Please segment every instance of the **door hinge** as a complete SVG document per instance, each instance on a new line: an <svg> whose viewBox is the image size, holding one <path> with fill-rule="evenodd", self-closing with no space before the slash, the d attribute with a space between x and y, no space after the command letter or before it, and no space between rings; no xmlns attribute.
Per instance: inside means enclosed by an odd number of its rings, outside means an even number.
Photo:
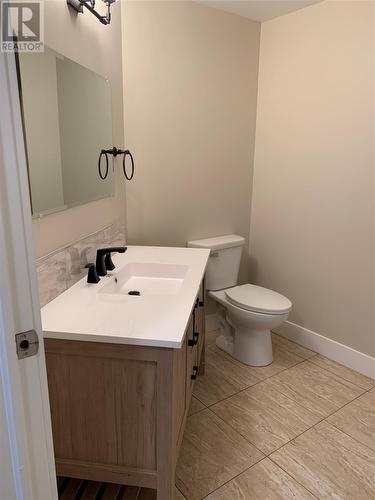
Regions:
<svg viewBox="0 0 375 500"><path fill-rule="evenodd" d="M17 355L18 359L22 359L36 355L38 351L39 345L38 335L35 330L30 330L28 331L22 332L15 335Z"/></svg>

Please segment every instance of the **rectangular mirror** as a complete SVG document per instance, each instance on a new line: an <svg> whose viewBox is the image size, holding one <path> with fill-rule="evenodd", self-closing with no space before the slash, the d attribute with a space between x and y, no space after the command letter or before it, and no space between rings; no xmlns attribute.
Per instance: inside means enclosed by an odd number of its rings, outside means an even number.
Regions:
<svg viewBox="0 0 375 500"><path fill-rule="evenodd" d="M30 191L33 217L38 217L91 201L114 195L114 176L111 162L108 177L101 181L98 172L99 151L113 147L111 101L111 91L109 81L104 77L47 48L44 53L19 53L19 82L29 176Z"/></svg>

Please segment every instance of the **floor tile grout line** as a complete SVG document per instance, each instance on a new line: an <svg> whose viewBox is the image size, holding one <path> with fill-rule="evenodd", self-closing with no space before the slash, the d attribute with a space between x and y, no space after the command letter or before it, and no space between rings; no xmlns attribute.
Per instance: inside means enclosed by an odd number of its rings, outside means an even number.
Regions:
<svg viewBox="0 0 375 500"><path fill-rule="evenodd" d="M278 467L283 471L293 480L311 494L311 495L319 500L325 500L312 492L309 488L304 485L295 477L289 472L286 470L274 460L269 456L270 457L267 457L274 465Z"/></svg>
<svg viewBox="0 0 375 500"><path fill-rule="evenodd" d="M221 417L211 410L211 412L219 418L225 423L228 425L240 435L249 443L253 446L259 451L265 455L265 457L269 457L272 453L274 453L279 450L283 447L309 430L310 430L316 425L317 425L323 421L326 417L323 418L292 438L290 439L274 450L272 452L268 453L264 451L259 448L251 441L245 436L243 435L229 423L222 419ZM295 403L300 406L299 403Z"/></svg>
<svg viewBox="0 0 375 500"><path fill-rule="evenodd" d="M278 448L268 455L265 455L269 458L274 453L275 453L288 444L300 437L304 434L334 415L336 413L340 411L347 406L348 406L368 392L372 390L373 389L369 389L369 390L358 396L357 396L353 399L340 408L331 413L314 424L307 429L296 436ZM364 444L359 441L340 429L330 422L326 422L329 424L345 434L356 441L358 442L356 443ZM365 445L362 446L366 446L370 451L372 449Z"/></svg>
<svg viewBox="0 0 375 500"><path fill-rule="evenodd" d="M289 351L288 346L284 346L281 344L274 344L276 345L280 348L279 349L283 350L289 353L289 354L293 354L302 358L305 360L307 360L317 356L319 353L316 352L311 350L312 354L306 357L307 356L300 355L302 354L294 351L295 350L290 350ZM300 344L292 343L304 349L303 346L298 345ZM277 336L280 338L283 338L279 336Z"/></svg>
<svg viewBox="0 0 375 500"><path fill-rule="evenodd" d="M227 425L249 443L253 446L266 457L268 457L299 437L321 423L326 420L330 417L362 396L373 389L370 389L361 394L357 396L352 400L328 415L323 417L312 425L286 442L276 449L269 453L266 452L257 447L256 445L240 432L236 429L228 422L222 418L211 409L215 405L227 400L234 396L239 394L253 387L258 384L254 384L254 385L240 391L233 395L218 402L213 404L206 408L214 415ZM299 406L300 406L306 410L311 412L311 409L305 407L298 402L293 401ZM290 397L284 394L283 395L287 398L292 401ZM335 428L338 428L332 424Z"/></svg>
<svg viewBox="0 0 375 500"><path fill-rule="evenodd" d="M329 418L333 416L340 411L354 402L359 399L366 394L370 393L371 390L372 392L372 388L360 395L353 400L351 401L341 408L327 416L323 421L327 421L327 423L346 435L358 443L370 450L374 452L375 452L375 449L373 449L363 443L353 436L352 436L345 431L340 428L336 425L328 420Z"/></svg>
<svg viewBox="0 0 375 500"><path fill-rule="evenodd" d="M274 453L275 453L285 446L289 444L295 440L300 437L304 434L312 429L316 426L323 422L327 417L324 417L312 425L310 426L305 430L298 434L287 442L282 445L265 456L269 457L268 458Z"/></svg>
<svg viewBox="0 0 375 500"><path fill-rule="evenodd" d="M319 353L301 345L294 341L289 339L288 338L281 335L272 330L271 329L271 334L272 334L290 343L302 348L313 353L314 353L312 357L319 354Z"/></svg>
<svg viewBox="0 0 375 500"><path fill-rule="evenodd" d="M268 459L269 457L268 456L264 456L264 457L243 471L213 490L205 496L200 499L201 500L208 498L208 496L217 491L243 474L244 474L255 466L259 464L263 461ZM293 480L316 498L319 500L319 497L315 497L317 496L313 494L309 490L286 471L272 460L270 459L274 465L282 470Z"/></svg>
<svg viewBox="0 0 375 500"><path fill-rule="evenodd" d="M322 418L309 427L286 442L274 450L272 452L268 453L262 450L258 447L244 435L236 429L228 422L227 422L217 414L209 407L208 409L216 416L220 419L227 425L229 426L249 443L253 446L259 451L267 458L274 453L278 451L285 446L324 421L328 418L336 413L342 409L340 408L327 416ZM361 394L353 400L347 403L345 406L351 404L356 399L360 398L363 394ZM312 411L299 404L301 403L295 403L303 408L308 411ZM289 399L290 397L283 395Z"/></svg>
<svg viewBox="0 0 375 500"><path fill-rule="evenodd" d="M375 383L374 381L374 386L370 388L364 388L358 385L358 383L352 382L332 371L318 364L313 361L311 361L311 363L325 371L346 382L356 386L358 388L366 392L371 390L375 387ZM354 370L353 369L354 372L360 374L358 375L363 375ZM339 365L345 367L343 368L348 368L344 366L338 363ZM305 361L308 361L312 358L309 358L309 359ZM329 359L331 358L327 358L325 359Z"/></svg>
<svg viewBox="0 0 375 500"><path fill-rule="evenodd" d="M201 500L203 500L207 498L208 496L217 491L229 483L234 480L242 474L243 474L252 468L259 463L267 458L268 457L263 457L262 459L248 467L243 471L232 478L225 482L224 483L208 493L208 494L200 499Z"/></svg>
<svg viewBox="0 0 375 500"><path fill-rule="evenodd" d="M336 410L325 417L324 417L304 431L299 434L292 439L275 450L271 453L269 454L275 453L288 444L292 441L293 441L323 422L342 409L351 404L358 399L363 396L363 394L359 394L361 395L357 396L353 399L337 410Z"/></svg>
<svg viewBox="0 0 375 500"><path fill-rule="evenodd" d="M179 487L178 489L178 486L176 484L174 485L175 487L178 491L183 497L184 499L188 500L180 489Z"/></svg>
<svg viewBox="0 0 375 500"><path fill-rule="evenodd" d="M200 400L198 396L197 398L197 395L193 394L195 393L193 392L192 396L196 398L199 402L205 406L206 409L207 407L207 405Z"/></svg>
<svg viewBox="0 0 375 500"><path fill-rule="evenodd" d="M242 437L245 441L251 445L264 456L262 457L264 458L268 455L261 450L252 442L247 438L244 436L236 429L230 424L224 420L218 415L209 408L208 409L212 415L220 419L223 423L227 425L237 434Z"/></svg>
<svg viewBox="0 0 375 500"><path fill-rule="evenodd" d="M193 392L194 397L196 398L203 404L208 408L214 405L232 397L241 392L245 391L251 387L254 387L262 382L263 382L284 372L307 361L307 359L302 358L296 354L294 355L302 359L293 365L288 366L280 371L262 379L258 379L258 381L251 385L245 387L245 388L233 393L233 394L208 405L199 399L199 397ZM227 360L235 366L238 366L230 359ZM256 378L259 378L255 375L252 375ZM244 364L245 367L248 366ZM254 368L253 366L249 368ZM218 353L213 353L216 354Z"/></svg>
<svg viewBox="0 0 375 500"><path fill-rule="evenodd" d="M344 406L324 417L320 420L301 433L296 436L289 441L272 452L271 454L267 455L267 457L278 451L285 446L300 437L304 434L320 424L325 421L343 408L349 405L362 396L364 395L362 394L361 394L351 401L345 404ZM339 429L335 426L329 422L326 422L337 429L341 431L341 429ZM348 436L354 439L352 436ZM355 440L358 442L360 441Z"/></svg>
<svg viewBox="0 0 375 500"><path fill-rule="evenodd" d="M372 452L375 452L375 449L371 448L354 437L349 434L345 431L335 425L334 423L327 421L326 423L335 428L335 429L349 437L351 439L355 441L362 446L363 446Z"/></svg>
<svg viewBox="0 0 375 500"><path fill-rule="evenodd" d="M260 459L255 461L254 463L237 474L223 483L219 486L208 493L199 499L199 500L203 500L216 491L233 480L253 467L258 464L262 461L268 457L264 456L260 458ZM185 495L183 492L181 492L186 499L186 500L190 500ZM177 490L181 491L178 487Z"/></svg>
<svg viewBox="0 0 375 500"><path fill-rule="evenodd" d="M371 391L373 389L368 389L370 390L366 390L361 394L357 396L352 400L347 403L335 411L330 414L326 417L324 418L326 419L332 416L336 413L340 411L344 408L352 403L363 396L364 395Z"/></svg>
<svg viewBox="0 0 375 500"><path fill-rule="evenodd" d="M242 471L234 476L230 479L226 481L222 484L213 490L203 497L200 498L200 500L204 500L205 499L210 495L221 488L249 470L253 467L261 462L267 458L268 457L264 456L258 460L251 465L252 466L247 467Z"/></svg>
<svg viewBox="0 0 375 500"><path fill-rule="evenodd" d="M234 476L230 479L210 492L206 495L199 500L201 500L205 498L212 493L223 486L243 473L252 467L266 458L267 458L265 454L258 448L252 443L243 436L229 424L217 415L209 408L205 408L205 409L200 410L200 412L207 410L215 417L222 421L223 423L229 427L237 434L242 437L245 441L253 446L262 456L257 460L249 467L247 467L242 471ZM181 493L185 496L183 492Z"/></svg>
<svg viewBox="0 0 375 500"><path fill-rule="evenodd" d="M375 380L374 380L370 377L368 377L358 372L339 363L326 357L320 353L313 351L310 349L304 347L299 344L284 337L274 332L272 332L272 333L280 338L287 340L292 343L305 349L309 350L315 354L313 355L308 358L306 358L306 362L307 361L311 360L317 356L320 356L336 363L340 366L342 366L345 368L361 375L364 377L368 378L373 381L373 387L369 388L370 389L365 389L366 391L371 390L375 387ZM361 387L356 383L346 379L342 376L338 375L333 371L318 364L313 361L311 361L311 362L330 373L331 373L344 380L355 385L361 389L365 388Z"/></svg>
<svg viewBox="0 0 375 500"><path fill-rule="evenodd" d="M187 417L189 420L189 418L194 416L203 411L208 409L209 408L205 407L203 408L202 408L193 413L188 415Z"/></svg>
<svg viewBox="0 0 375 500"><path fill-rule="evenodd" d="M291 440L287 443L280 447L272 453L274 453L279 450L287 444L301 436L316 426L320 424L339 411L345 407L349 405L359 398L364 394L366 393L362 393L350 401L346 403L341 407L337 409L325 416L320 420L298 435ZM304 408L309 411L313 411L312 410L305 407ZM301 406L304 406L300 403L297 403Z"/></svg>
<svg viewBox="0 0 375 500"><path fill-rule="evenodd" d="M338 408L332 413L334 413L353 401L367 392L369 392L367 390L360 388L357 386L355 387L363 392L357 396L354 397L354 398ZM307 408L307 406L304 406L304 404L300 402L298 402L298 404L307 410L314 413L314 411L310 409L312 408ZM288 395L283 392L282 388L281 387L280 391L283 395L289 397ZM294 366L290 368L293 368L298 365L294 365ZM303 363L299 363L299 366L301 364ZM327 415L330 416L331 414ZM318 365L313 365L316 366ZM326 418L328 417L323 417Z"/></svg>
<svg viewBox="0 0 375 500"><path fill-rule="evenodd" d="M304 360L298 362L295 364L283 369L280 371L263 379L260 380L252 385L250 385L226 397L208 405L200 400L199 401L207 407L205 408L209 408L228 399L245 391L261 383L284 372L301 364L305 362L306 360L302 359ZM193 393L194 397L199 398ZM257 378L256 375L255 378Z"/></svg>

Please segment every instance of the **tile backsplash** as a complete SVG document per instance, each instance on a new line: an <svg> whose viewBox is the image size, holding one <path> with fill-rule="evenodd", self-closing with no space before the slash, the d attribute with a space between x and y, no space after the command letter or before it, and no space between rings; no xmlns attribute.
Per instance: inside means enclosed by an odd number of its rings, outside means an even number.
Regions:
<svg viewBox="0 0 375 500"><path fill-rule="evenodd" d="M56 251L48 255L38 259L36 264L39 290L39 297L41 307L45 305L82 278L87 274L86 264L95 262L96 252L97 249L104 246L121 246L125 245L125 228L123 223L115 223L78 241Z"/></svg>

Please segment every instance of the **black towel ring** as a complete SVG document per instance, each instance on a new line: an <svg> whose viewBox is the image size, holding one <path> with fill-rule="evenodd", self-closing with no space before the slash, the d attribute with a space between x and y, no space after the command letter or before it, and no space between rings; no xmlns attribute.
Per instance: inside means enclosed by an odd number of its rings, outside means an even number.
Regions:
<svg viewBox="0 0 375 500"><path fill-rule="evenodd" d="M107 178L109 167L108 157L107 153L103 150L102 150L99 157L98 164L98 169L99 175L102 180L104 180ZM103 176L101 169L101 159L104 154L106 161L106 166L105 173Z"/></svg>
<svg viewBox="0 0 375 500"><path fill-rule="evenodd" d="M129 150L122 150L115 147L111 149L102 149L99 156L98 165L98 169L99 175L102 180L106 179L108 175L109 167L108 154L113 155L115 157L122 154L123 156L123 172L126 179L130 181L133 177L135 172L135 165L133 157ZM131 164L131 172L129 176L126 169L126 156L130 156ZM104 176L101 169L101 159L104 154L106 160L105 173Z"/></svg>
<svg viewBox="0 0 375 500"><path fill-rule="evenodd" d="M133 178L135 169L134 160L132 155L130 151L129 150L125 150L123 153L123 171L126 179L130 181ZM131 172L129 176L128 175L126 169L126 157L127 155L130 156L131 164Z"/></svg>

